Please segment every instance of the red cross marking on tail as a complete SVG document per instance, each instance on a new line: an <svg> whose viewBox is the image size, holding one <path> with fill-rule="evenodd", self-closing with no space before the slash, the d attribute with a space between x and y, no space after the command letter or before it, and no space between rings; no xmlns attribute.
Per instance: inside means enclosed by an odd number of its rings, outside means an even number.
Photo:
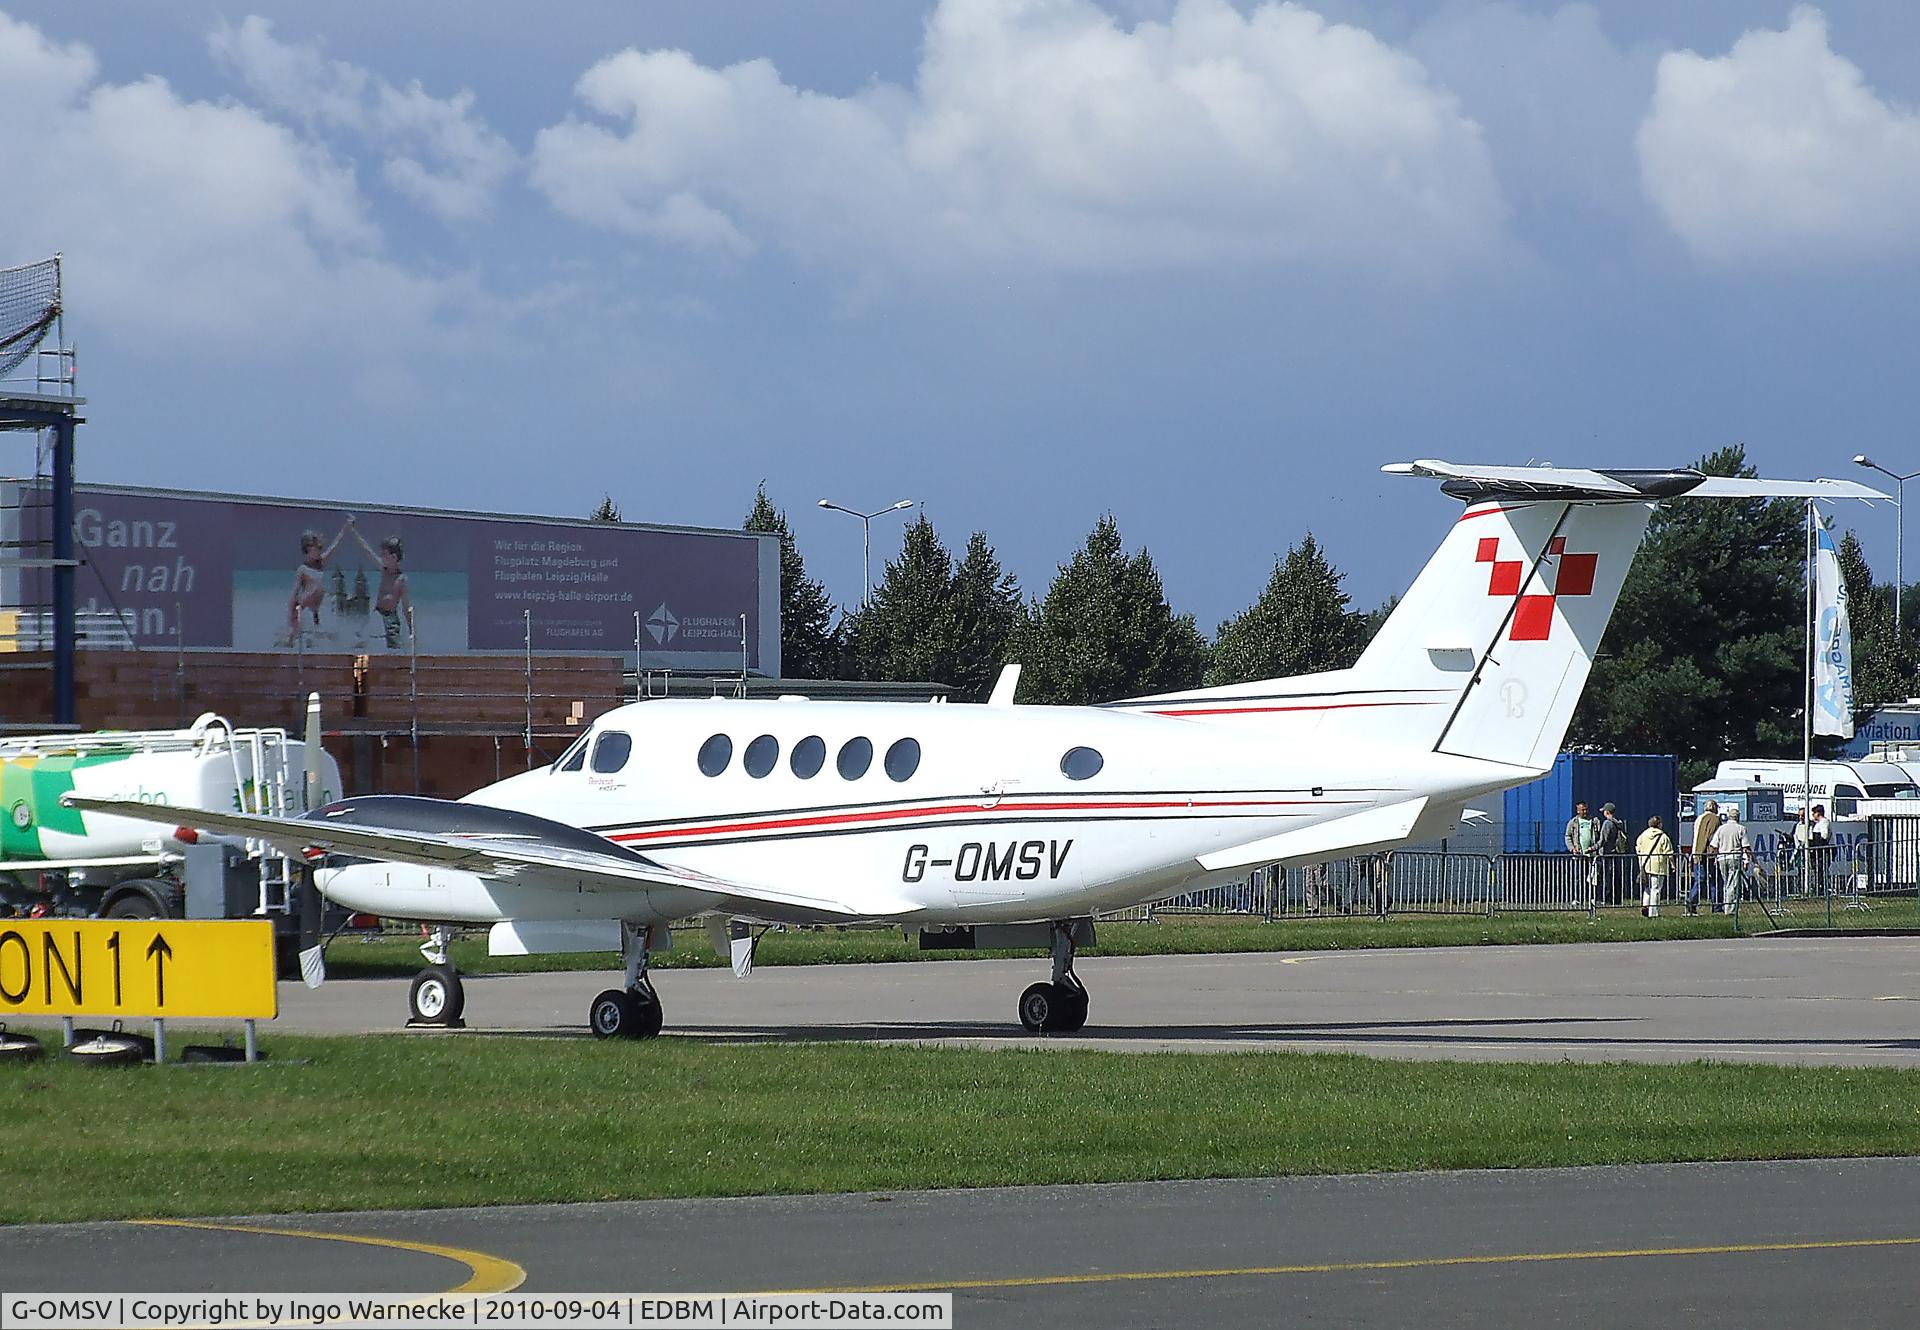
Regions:
<svg viewBox="0 0 1920 1330"><path fill-rule="evenodd" d="M1550 636L1556 600L1563 596L1591 595L1597 570L1598 553L1568 553L1564 536L1551 539L1542 562L1543 577L1550 589L1544 593L1519 594L1527 570L1524 560L1499 558L1499 537L1484 537L1477 543L1476 562L1489 565L1488 596L1503 598L1518 596L1508 640L1515 641L1547 641Z"/></svg>

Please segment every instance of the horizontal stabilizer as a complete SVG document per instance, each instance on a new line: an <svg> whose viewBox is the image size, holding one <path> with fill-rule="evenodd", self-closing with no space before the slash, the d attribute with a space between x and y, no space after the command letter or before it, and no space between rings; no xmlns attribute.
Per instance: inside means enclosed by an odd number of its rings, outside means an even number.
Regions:
<svg viewBox="0 0 1920 1330"><path fill-rule="evenodd" d="M1235 847L1199 856L1198 863L1207 871L1224 871L1272 863L1308 862L1404 842L1410 837L1428 801L1425 796L1321 822L1299 830L1284 832Z"/></svg>
<svg viewBox="0 0 1920 1330"><path fill-rule="evenodd" d="M1696 469L1646 470L1464 465L1431 459L1382 466L1383 473L1440 479L1448 493L1466 499L1501 495L1559 499L1659 501L1678 498L1746 498L1885 499L1890 497L1858 482L1828 479L1801 481L1709 476Z"/></svg>

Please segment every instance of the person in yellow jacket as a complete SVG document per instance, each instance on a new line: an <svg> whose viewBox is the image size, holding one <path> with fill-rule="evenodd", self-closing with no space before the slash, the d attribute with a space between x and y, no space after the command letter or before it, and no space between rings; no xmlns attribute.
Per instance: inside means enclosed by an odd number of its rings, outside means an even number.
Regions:
<svg viewBox="0 0 1920 1330"><path fill-rule="evenodd" d="M1652 815L1636 842L1635 849L1642 880L1643 916L1657 917L1662 891L1671 874L1675 852L1673 841L1664 829L1660 815Z"/></svg>

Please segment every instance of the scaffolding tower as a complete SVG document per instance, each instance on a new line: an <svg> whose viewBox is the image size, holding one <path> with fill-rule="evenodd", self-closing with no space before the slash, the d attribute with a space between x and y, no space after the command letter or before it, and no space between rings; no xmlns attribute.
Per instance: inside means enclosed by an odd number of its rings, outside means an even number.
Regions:
<svg viewBox="0 0 1920 1330"><path fill-rule="evenodd" d="M4 658L27 643L50 645L53 659L52 727L75 727L76 575L79 566L74 537L75 434L85 401L76 395L75 355L65 336L61 255L50 259L0 270L0 433L29 433L34 439L33 484L21 487L22 499L17 509L0 512L0 653L0 669L8 668ZM15 376L31 362L31 373ZM38 663L11 667L40 669Z"/></svg>

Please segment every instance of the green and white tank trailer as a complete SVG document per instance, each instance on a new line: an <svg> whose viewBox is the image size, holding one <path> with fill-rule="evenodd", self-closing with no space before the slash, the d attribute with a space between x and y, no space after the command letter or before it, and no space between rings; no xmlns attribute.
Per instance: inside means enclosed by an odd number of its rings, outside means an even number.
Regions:
<svg viewBox="0 0 1920 1330"><path fill-rule="evenodd" d="M60 801L68 793L162 805L297 815L306 810L306 743L281 729L237 728L209 712L185 729L0 737L0 913L134 918L177 917L186 912L186 863L195 846L225 845L217 860L225 877L243 876L246 883L220 883L221 914L285 914L293 909L294 866L264 847L145 822L67 809ZM321 749L316 766L320 804L341 796L338 764Z"/></svg>

